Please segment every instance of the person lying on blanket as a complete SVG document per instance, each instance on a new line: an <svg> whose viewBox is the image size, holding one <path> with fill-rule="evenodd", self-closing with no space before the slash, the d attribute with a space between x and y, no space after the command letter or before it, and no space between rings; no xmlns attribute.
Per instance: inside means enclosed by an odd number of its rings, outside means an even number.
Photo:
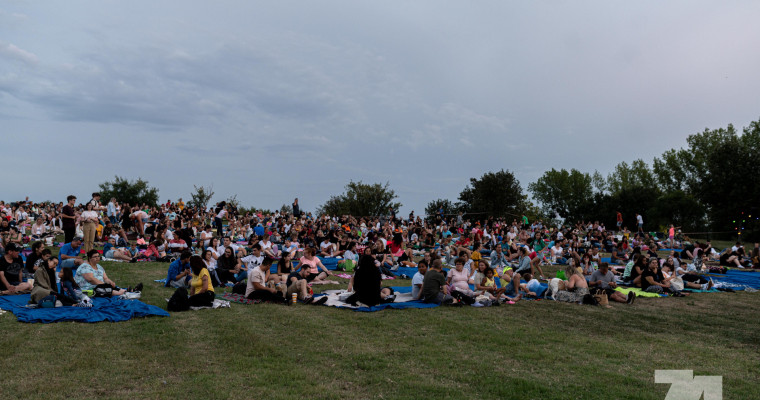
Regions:
<svg viewBox="0 0 760 400"><path fill-rule="evenodd" d="M120 260L124 261L135 262L136 258L132 257L129 249L125 248L120 248L116 246L116 239L112 237L109 237L107 243L104 245L103 252L105 258Z"/></svg>

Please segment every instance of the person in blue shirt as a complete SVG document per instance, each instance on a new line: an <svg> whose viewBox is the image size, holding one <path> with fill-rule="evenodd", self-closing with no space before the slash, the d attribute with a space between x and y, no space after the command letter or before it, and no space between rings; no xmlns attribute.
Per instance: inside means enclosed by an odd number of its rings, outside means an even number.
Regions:
<svg viewBox="0 0 760 400"><path fill-rule="evenodd" d="M84 261L80 255L81 251L82 237L74 237L70 243L67 243L62 246L58 254L58 258L59 262L58 267L58 272L63 268L72 268L74 272Z"/></svg>
<svg viewBox="0 0 760 400"><path fill-rule="evenodd" d="M181 253L180 259L173 261L169 266L165 284L165 287L172 287L176 288L189 286L189 282L192 277L192 272L189 261L192 254L190 251L185 251Z"/></svg>

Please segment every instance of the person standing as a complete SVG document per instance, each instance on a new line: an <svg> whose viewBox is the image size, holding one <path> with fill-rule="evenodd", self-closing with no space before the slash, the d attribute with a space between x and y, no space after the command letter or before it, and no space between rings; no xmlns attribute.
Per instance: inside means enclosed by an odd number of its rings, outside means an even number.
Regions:
<svg viewBox="0 0 760 400"><path fill-rule="evenodd" d="M74 211L74 204L77 198L73 195L69 195L67 198L67 204L63 207L61 212L62 224L62 228L64 232L64 243L70 243L75 236L76 228L76 220L77 218Z"/></svg>
<svg viewBox="0 0 760 400"><path fill-rule="evenodd" d="M223 230L223 219L227 216L226 203L227 202L223 201L218 204L218 205L215 211L216 216L214 220L217 230L217 237L224 237Z"/></svg>
<svg viewBox="0 0 760 400"><path fill-rule="evenodd" d="M110 220L112 224L117 225L118 223L117 216L117 212L116 199L112 197L107 205L106 210L108 219Z"/></svg>
<svg viewBox="0 0 760 400"><path fill-rule="evenodd" d="M616 220L617 230L618 232L621 231L622 227L623 219L622 213L619 211L617 211L616 216Z"/></svg>
<svg viewBox="0 0 760 400"><path fill-rule="evenodd" d="M643 233L643 217L638 213L636 213L636 219L638 227L638 231L639 233Z"/></svg>
<svg viewBox="0 0 760 400"><path fill-rule="evenodd" d="M292 205L293 216L297 219L300 218L301 214L301 212L300 207L298 202L298 198L295 198L294 202Z"/></svg>
<svg viewBox="0 0 760 400"><path fill-rule="evenodd" d="M86 253L94 248L94 242L97 230L97 227L99 223L98 212L94 210L93 201L86 204L86 210L82 212L83 229L84 239L84 249Z"/></svg>

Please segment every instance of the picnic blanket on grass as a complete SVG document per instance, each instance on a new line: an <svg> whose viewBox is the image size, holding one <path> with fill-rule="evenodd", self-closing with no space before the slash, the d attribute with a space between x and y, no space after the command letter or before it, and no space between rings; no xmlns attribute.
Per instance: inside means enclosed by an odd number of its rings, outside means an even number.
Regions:
<svg viewBox="0 0 760 400"><path fill-rule="evenodd" d="M760 272L756 272L751 270L729 269L725 275L715 274L708 274L712 278L714 282L719 283L718 287L724 287L736 290L744 290L747 288L755 289L756 290L760 289Z"/></svg>
<svg viewBox="0 0 760 400"><path fill-rule="evenodd" d="M170 317L167 311L155 306L146 304L138 300L126 300L115 298L92 298L93 307L89 308L78 307L32 308L24 307L28 304L30 297L29 293L24 295L0 296L0 309L12 312L16 315L18 321L30 323L48 323L70 321L91 323L104 321L115 322L125 321L135 317L158 316Z"/></svg>
<svg viewBox="0 0 760 400"><path fill-rule="evenodd" d="M243 295L229 292L226 292L222 294L216 294L216 298L228 301L232 303L245 304L257 304L262 303L262 300L257 299L253 300L247 298Z"/></svg>
<svg viewBox="0 0 760 400"><path fill-rule="evenodd" d="M631 291L635 293L637 297L648 297L652 298L659 297L669 297L665 294L661 294L646 292L639 288L617 287L615 290L620 292L626 295Z"/></svg>
<svg viewBox="0 0 760 400"><path fill-rule="evenodd" d="M346 290L329 290L324 292L320 295L315 295L315 298L323 296L328 296L328 301L323 305L339 308L351 309L355 311L364 312L374 312L387 309L429 308L434 308L439 306L435 304L425 303L417 300L413 300L411 294L411 287L393 287L396 297L393 303L380 304L373 306L353 306L340 300L340 295L345 294Z"/></svg>

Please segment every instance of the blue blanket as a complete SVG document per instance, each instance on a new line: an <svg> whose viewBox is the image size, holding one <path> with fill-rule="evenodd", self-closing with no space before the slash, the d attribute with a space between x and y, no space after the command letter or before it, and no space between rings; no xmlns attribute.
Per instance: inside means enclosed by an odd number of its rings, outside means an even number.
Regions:
<svg viewBox="0 0 760 400"><path fill-rule="evenodd" d="M32 323L38 322L43 323L49 323L66 321L85 322L91 323L105 321L114 322L125 321L134 317L159 316L170 316L168 312L158 307L146 304L138 300L123 300L116 298L93 298L93 308L68 307L48 308L29 308L23 307L29 302L30 294L23 295L0 296L0 309L12 312L17 316L18 321Z"/></svg>
<svg viewBox="0 0 760 400"><path fill-rule="evenodd" d="M363 307L355 308L354 311L367 312L373 312L382 310L387 309L398 309L421 308L434 308L439 306L432 303L424 303L421 301L411 301L409 302L392 303L380 304L375 306L369 307Z"/></svg>
<svg viewBox="0 0 760 400"><path fill-rule="evenodd" d="M729 269L725 275L718 275L720 274L711 275L714 281L724 283L735 290L742 290L747 287L749 287L760 290L760 272L739 270L735 269Z"/></svg>

